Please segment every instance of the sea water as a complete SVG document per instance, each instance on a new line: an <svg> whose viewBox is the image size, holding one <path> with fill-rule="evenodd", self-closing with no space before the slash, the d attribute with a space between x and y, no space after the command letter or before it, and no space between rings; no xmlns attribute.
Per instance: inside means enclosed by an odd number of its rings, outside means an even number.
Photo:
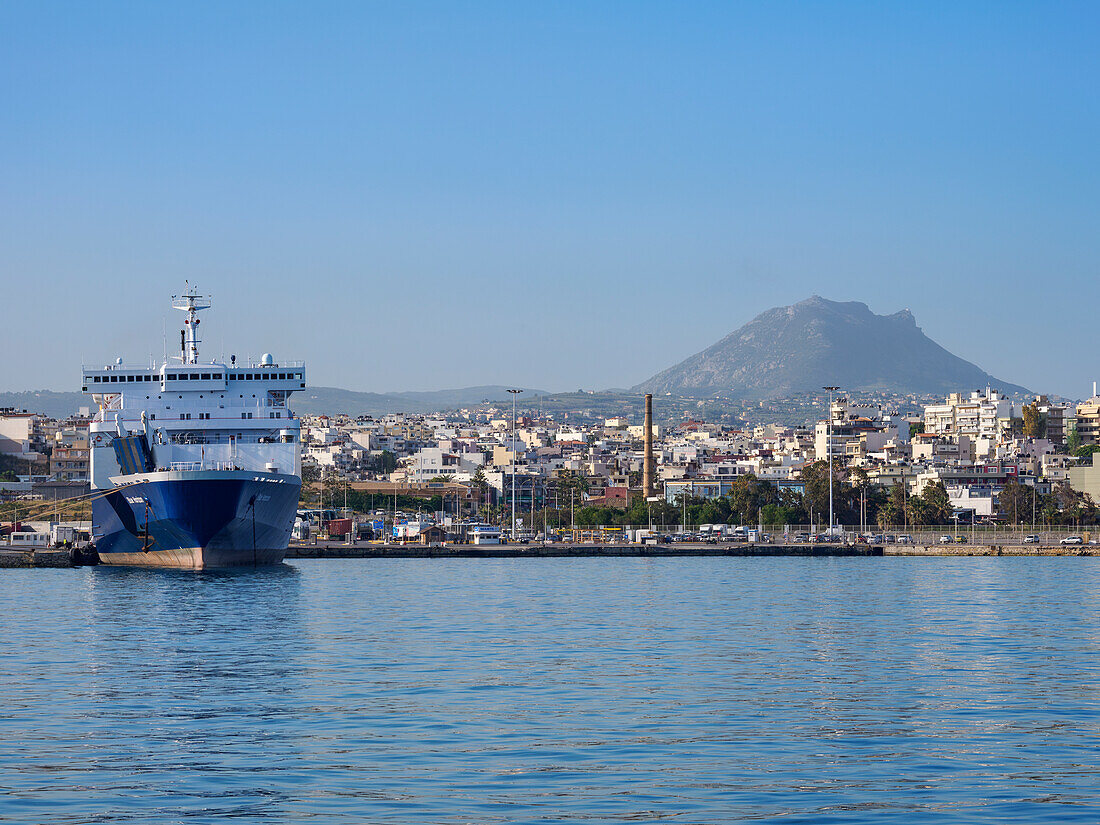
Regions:
<svg viewBox="0 0 1100 825"><path fill-rule="evenodd" d="M630 822L1098 822L1100 807L1100 559L1068 558L684 558L309 560L266 569L196 573L99 568L0 571L0 822L114 823L281 822L353 823Z"/></svg>

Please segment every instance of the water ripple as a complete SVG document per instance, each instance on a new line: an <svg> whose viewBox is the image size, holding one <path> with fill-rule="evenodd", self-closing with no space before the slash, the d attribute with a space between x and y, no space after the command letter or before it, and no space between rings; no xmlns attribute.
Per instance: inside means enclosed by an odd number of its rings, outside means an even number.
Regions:
<svg viewBox="0 0 1100 825"><path fill-rule="evenodd" d="M108 823L297 822L339 823L646 822L1095 822L1100 820L1100 626L1100 573L1089 558L330 560L227 573L186 574L115 569L9 570L0 575L0 822Z"/></svg>

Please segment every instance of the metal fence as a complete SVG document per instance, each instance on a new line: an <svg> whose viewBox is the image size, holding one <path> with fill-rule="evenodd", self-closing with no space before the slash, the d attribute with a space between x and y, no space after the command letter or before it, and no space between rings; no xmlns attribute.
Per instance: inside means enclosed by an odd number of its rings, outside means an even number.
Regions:
<svg viewBox="0 0 1100 825"><path fill-rule="evenodd" d="M901 525L882 528L845 525L837 527L832 536L826 536L827 529L822 525L745 525L737 535L731 534L734 526L722 525L683 526L679 525L589 526L551 530L550 541L559 536L562 540L586 543L609 543L626 542L639 531L650 531L672 541L698 541L743 542L749 539L749 531L753 531L756 541L777 544L793 544L831 540L849 544L859 543L931 545L959 543L999 546L1033 544L1041 546L1060 545L1064 539L1079 538L1082 544L1100 541L1100 526L998 525L968 525L951 523L947 525L912 527Z"/></svg>

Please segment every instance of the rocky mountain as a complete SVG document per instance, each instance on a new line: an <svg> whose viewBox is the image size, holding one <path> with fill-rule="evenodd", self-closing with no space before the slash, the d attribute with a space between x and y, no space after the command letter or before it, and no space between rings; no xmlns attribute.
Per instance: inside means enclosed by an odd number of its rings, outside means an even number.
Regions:
<svg viewBox="0 0 1100 825"><path fill-rule="evenodd" d="M744 398L780 398L834 384L848 390L877 391L888 390L907 393L942 393L992 387L1007 393L1027 393L1023 387L998 380L971 363L952 354L926 336L907 309L890 315L877 315L861 302L836 302L814 296L795 305L770 309L708 348L636 386L636 391L701 396L724 393Z"/></svg>

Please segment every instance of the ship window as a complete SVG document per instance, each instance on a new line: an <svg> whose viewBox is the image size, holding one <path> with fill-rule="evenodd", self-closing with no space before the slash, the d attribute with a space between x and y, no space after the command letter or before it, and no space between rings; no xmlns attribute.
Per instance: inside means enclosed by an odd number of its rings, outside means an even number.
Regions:
<svg viewBox="0 0 1100 825"><path fill-rule="evenodd" d="M241 415L241 419L245 419L247 414L242 412Z"/></svg>
<svg viewBox="0 0 1100 825"><path fill-rule="evenodd" d="M202 380L210 380L211 376L209 373L205 373L201 375Z"/></svg>
<svg viewBox="0 0 1100 825"><path fill-rule="evenodd" d="M193 380L200 380L200 374L190 374L190 379Z"/></svg>
<svg viewBox="0 0 1100 825"><path fill-rule="evenodd" d="M166 380L171 381L176 380L178 376L175 374L170 373L165 376Z"/></svg>
<svg viewBox="0 0 1100 825"><path fill-rule="evenodd" d="M150 420L155 420L156 417L155 414L150 414Z"/></svg>
<svg viewBox="0 0 1100 825"><path fill-rule="evenodd" d="M101 379L100 376L93 376L93 382L98 383L99 383Z"/></svg>
<svg viewBox="0 0 1100 825"><path fill-rule="evenodd" d="M182 420L184 420L184 414L182 413L179 414L179 419Z"/></svg>
<svg viewBox="0 0 1100 825"><path fill-rule="evenodd" d="M117 382L117 376L110 376L110 381L113 382Z"/></svg>

